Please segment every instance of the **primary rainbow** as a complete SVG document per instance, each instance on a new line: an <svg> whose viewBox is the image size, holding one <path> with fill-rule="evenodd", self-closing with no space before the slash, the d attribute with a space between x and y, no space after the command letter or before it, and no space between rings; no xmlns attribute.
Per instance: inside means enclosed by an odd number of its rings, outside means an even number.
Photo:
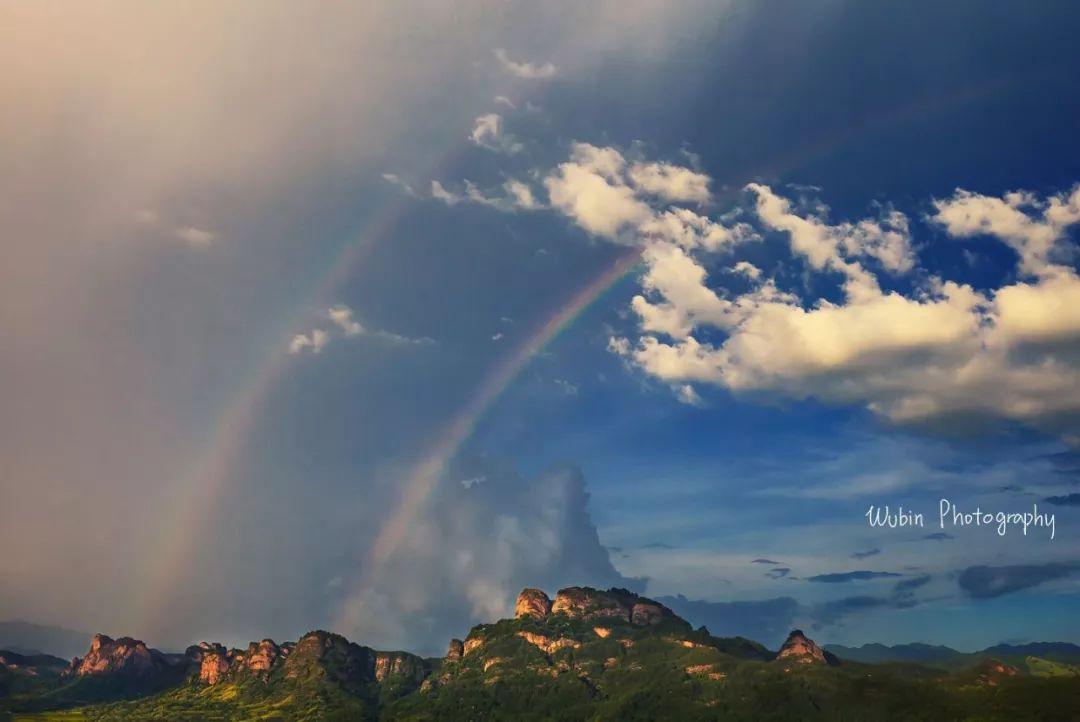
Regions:
<svg viewBox="0 0 1080 722"><path fill-rule="evenodd" d="M348 632L355 629L360 619L366 594L424 506L447 464L469 438L487 412L527 364L615 283L629 273L640 260L640 251L636 249L621 256L616 262L582 288L519 346L504 358L488 376L465 407L460 410L442 432L430 450L405 481L400 499L394 512L384 523L361 569L359 579L344 606L335 628Z"/></svg>

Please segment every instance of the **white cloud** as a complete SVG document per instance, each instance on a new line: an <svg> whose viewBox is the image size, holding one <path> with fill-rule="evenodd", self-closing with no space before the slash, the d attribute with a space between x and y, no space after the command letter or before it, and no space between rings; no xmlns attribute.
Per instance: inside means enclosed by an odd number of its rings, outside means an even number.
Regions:
<svg viewBox="0 0 1080 722"><path fill-rule="evenodd" d="M480 116L475 119L473 128L469 137L474 144L492 151L510 154L515 154L522 151L525 147L514 136L504 131L502 116L496 113L490 113Z"/></svg>
<svg viewBox="0 0 1080 722"><path fill-rule="evenodd" d="M682 384L673 388L676 397L681 403L696 407L704 407L704 402L691 384Z"/></svg>
<svg viewBox="0 0 1080 722"><path fill-rule="evenodd" d="M958 188L950 199L933 201L936 211L930 218L943 226L949 234L958 237L985 235L995 236L1015 250L1020 258L1019 270L1026 275L1036 276L1054 272L1052 257L1068 227L1080 222L1080 184L1068 194L1060 193L1043 201L1030 192L1018 191L1004 194L1001 198L985 196Z"/></svg>
<svg viewBox="0 0 1080 722"><path fill-rule="evenodd" d="M857 258L874 258L887 270L896 274L906 273L914 267L914 254L911 247L907 217L897 211L886 211L879 219L864 219L857 222L831 225L815 215L802 216L793 211L791 202L775 193L767 186L751 182L746 188L757 195L756 211L760 220L767 228L786 232L789 237L791 250L806 259L812 268L819 271L829 269L846 275L848 293L871 295L877 290L877 279L863 267Z"/></svg>
<svg viewBox="0 0 1080 722"><path fill-rule="evenodd" d="M494 96L493 102L497 105L502 105L512 110L516 110L517 107L515 103L507 97L502 95Z"/></svg>
<svg viewBox="0 0 1080 722"><path fill-rule="evenodd" d="M459 203L473 203L483 205L504 212L514 212L520 210L530 211L542 209L544 205L536 199L532 189L527 183L511 178L502 184L501 195L496 195L491 191L483 192L475 184L468 180L463 181L464 191L460 193L449 190L438 181L431 181L431 197L451 207Z"/></svg>
<svg viewBox="0 0 1080 722"><path fill-rule="evenodd" d="M432 180L430 190L432 197L445 203L452 206L464 199L464 198L450 192L437 180Z"/></svg>
<svg viewBox="0 0 1080 722"><path fill-rule="evenodd" d="M747 261L739 261L732 266L731 270L735 273L743 275L751 280L756 280L760 278L761 274L761 270L753 264Z"/></svg>
<svg viewBox="0 0 1080 722"><path fill-rule="evenodd" d="M1076 436L1080 428L1080 279L1073 270L1048 262L1047 232L1010 216L1019 204L1016 196L972 202L973 195L959 190L955 197L965 208L940 205L947 231L966 236L972 228L994 228L993 234L1020 250L1021 266L1038 275L1033 282L1018 282L984 293L963 284L932 277L913 293L882 292L876 276L857 259L874 258L888 271L902 274L915 268L906 218L891 209L875 218L831 225L818 215L796 213L791 203L763 185L751 185L761 225L786 233L793 256L804 259L810 271L843 273L845 297L842 303L784 293L749 262L730 266L756 284L751 291L735 296L711 288L701 256L714 252L703 245L688 246L653 240L645 246L642 292L631 301L642 332L637 340L612 339L608 347L668 384L707 382L744 392L758 392L861 406L901 424L991 416L1018 421ZM1075 193L1043 201L1026 194L1021 204L1041 209L1044 226L1057 228L1052 244L1063 244L1062 224L1074 217ZM974 220L977 208L1001 215L993 221ZM703 335L720 333L720 341L705 341Z"/></svg>
<svg viewBox="0 0 1080 722"><path fill-rule="evenodd" d="M204 246L208 245L216 239L216 234L210 231L191 226L184 226L175 229L175 235L179 238L194 246Z"/></svg>
<svg viewBox="0 0 1080 722"><path fill-rule="evenodd" d="M353 311L349 307L342 305L338 305L328 309L327 313L328 317L341 329L345 336L354 336L363 332L363 326L353 319Z"/></svg>
<svg viewBox="0 0 1080 722"><path fill-rule="evenodd" d="M498 469L482 467L466 475L441 479L435 492L436 503L425 505L410 524L409 531L373 580L343 597L342 632L371 644L403 646L437 654L444 651L447 638L458 636L471 624L506 617L513 612L514 599L523 586L539 587L551 594L560 587L586 580L595 585L634 586L636 580L624 578L613 567L588 514L585 488L580 472L569 468L550 471L530 481Z"/></svg>
<svg viewBox="0 0 1080 722"><path fill-rule="evenodd" d="M292 354L297 354L302 352L306 349L314 353L319 353L328 342L330 338L328 333L320 329L313 329L309 334L298 334L293 337L289 346L289 352Z"/></svg>
<svg viewBox="0 0 1080 722"><path fill-rule="evenodd" d="M602 148L585 143L574 143L568 161L558 165L544 180L553 207L567 216L589 233L630 244L642 244L654 240L666 240L689 249L700 245L713 250L757 238L748 226L740 223L731 228L689 209L666 204L686 201L703 202L709 199L707 176L671 163L630 162L615 148Z"/></svg>
<svg viewBox="0 0 1080 722"><path fill-rule="evenodd" d="M544 207L535 197L531 187L520 181L511 179L504 184L504 188L512 199L514 207L526 210L534 210Z"/></svg>
<svg viewBox="0 0 1080 722"><path fill-rule="evenodd" d="M581 227L592 234L616 239L624 229L644 223L652 218L652 211L623 180L622 176L626 161L616 149L599 147L577 142L573 147L570 160L561 164L544 180L552 206L571 218Z"/></svg>
<svg viewBox="0 0 1080 722"><path fill-rule="evenodd" d="M504 49L494 49L494 54L503 70L516 77L524 79L548 79L554 77L557 73L557 67L549 61L539 65L529 62L517 62L510 59Z"/></svg>
<svg viewBox="0 0 1080 722"><path fill-rule="evenodd" d="M384 330L370 331L355 319L353 310L344 304L338 304L326 310L322 315L334 325L331 330L316 328L307 333L298 334L293 337L289 345L289 352L294 355L307 350L318 354L336 335L347 338L356 337L361 335L397 345L426 345L434 343L434 340L427 337L410 337Z"/></svg>
<svg viewBox="0 0 1080 722"><path fill-rule="evenodd" d="M671 201L705 203L710 197L708 176L683 167L667 163L636 163L629 169L629 176L631 183L644 192Z"/></svg>
<svg viewBox="0 0 1080 722"><path fill-rule="evenodd" d="M388 182L399 187L408 195L413 197L417 197L417 194L409 183L396 174L392 173L382 173L382 178Z"/></svg>

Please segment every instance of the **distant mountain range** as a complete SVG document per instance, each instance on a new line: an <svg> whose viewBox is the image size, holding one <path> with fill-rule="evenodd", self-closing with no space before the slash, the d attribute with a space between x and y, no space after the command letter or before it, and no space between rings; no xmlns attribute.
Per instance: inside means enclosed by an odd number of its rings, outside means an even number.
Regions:
<svg viewBox="0 0 1080 722"><path fill-rule="evenodd" d="M971 656L932 645L820 647L799 630L791 631L778 652L742 637L715 637L704 627L695 628L662 603L624 590L572 587L560 590L554 599L539 589L522 590L512 618L474 626L462 640L452 639L442 658L424 658L403 651L377 651L326 631L312 631L294 642L256 641L241 650L206 641L177 654L162 653L133 638L95 635L86 654L67 663L53 656L0 653L0 719L53 720L600 720L957 720L1080 719L1080 648L1070 644L1000 645Z"/></svg>
<svg viewBox="0 0 1080 722"><path fill-rule="evenodd" d="M37 624L17 621L0 621L0 649L23 654L49 654L69 659L85 651L88 641L92 637L92 633L73 630L55 626Z"/></svg>
<svg viewBox="0 0 1080 722"><path fill-rule="evenodd" d="M1080 664L1080 646L1071 643L1053 642L1039 642L1019 645L999 644L976 652L966 653L944 646L917 643L888 646L876 643L866 644L859 647L851 647L840 645L826 645L825 649L841 659L871 664L904 662L949 669L970 666L984 659L996 659L1022 665L1028 656L1068 664Z"/></svg>

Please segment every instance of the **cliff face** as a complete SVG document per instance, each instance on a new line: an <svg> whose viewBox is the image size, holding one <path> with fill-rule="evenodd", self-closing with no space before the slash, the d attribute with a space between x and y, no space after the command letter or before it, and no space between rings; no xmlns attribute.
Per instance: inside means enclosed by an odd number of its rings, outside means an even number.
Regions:
<svg viewBox="0 0 1080 722"><path fill-rule="evenodd" d="M149 679L173 667L167 657L156 650L150 649L141 641L126 636L115 640L103 634L95 634L88 652L83 658L74 658L65 673L65 677L110 676L121 676L134 679Z"/></svg>

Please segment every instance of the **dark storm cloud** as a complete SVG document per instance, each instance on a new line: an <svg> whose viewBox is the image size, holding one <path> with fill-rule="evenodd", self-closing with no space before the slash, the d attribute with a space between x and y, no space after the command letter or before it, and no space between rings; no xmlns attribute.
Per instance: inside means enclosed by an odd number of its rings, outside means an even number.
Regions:
<svg viewBox="0 0 1080 722"><path fill-rule="evenodd" d="M1060 506L1080 506L1080 493L1071 493L1071 494L1047 497L1044 501L1050 504Z"/></svg>
<svg viewBox="0 0 1080 722"><path fill-rule="evenodd" d="M751 563L757 564L772 565L777 565L781 563L779 562L764 558L758 558L751 561Z"/></svg>
<svg viewBox="0 0 1080 722"><path fill-rule="evenodd" d="M881 549L875 547L864 551L859 551L852 554L851 557L857 559L861 559L877 555L881 553Z"/></svg>
<svg viewBox="0 0 1080 722"><path fill-rule="evenodd" d="M861 570L849 572L824 574L807 577L807 581L826 583L844 583L852 581L861 581L881 578L898 577L903 575L892 572L884 572Z"/></svg>
<svg viewBox="0 0 1080 722"><path fill-rule="evenodd" d="M1073 562L1063 563L1011 565L1007 566L971 566L962 571L957 580L961 589L973 598L981 599L994 598L1013 592L1038 586L1046 582L1067 577L1080 569L1080 563Z"/></svg>
<svg viewBox="0 0 1080 722"><path fill-rule="evenodd" d="M765 576L770 577L776 579L785 577L789 575L792 569L785 567L778 567L772 569L768 572L765 573Z"/></svg>
<svg viewBox="0 0 1080 722"><path fill-rule="evenodd" d="M894 594L908 593L929 583L932 579L932 575L926 574L914 578L902 580L895 585L894 590Z"/></svg>

